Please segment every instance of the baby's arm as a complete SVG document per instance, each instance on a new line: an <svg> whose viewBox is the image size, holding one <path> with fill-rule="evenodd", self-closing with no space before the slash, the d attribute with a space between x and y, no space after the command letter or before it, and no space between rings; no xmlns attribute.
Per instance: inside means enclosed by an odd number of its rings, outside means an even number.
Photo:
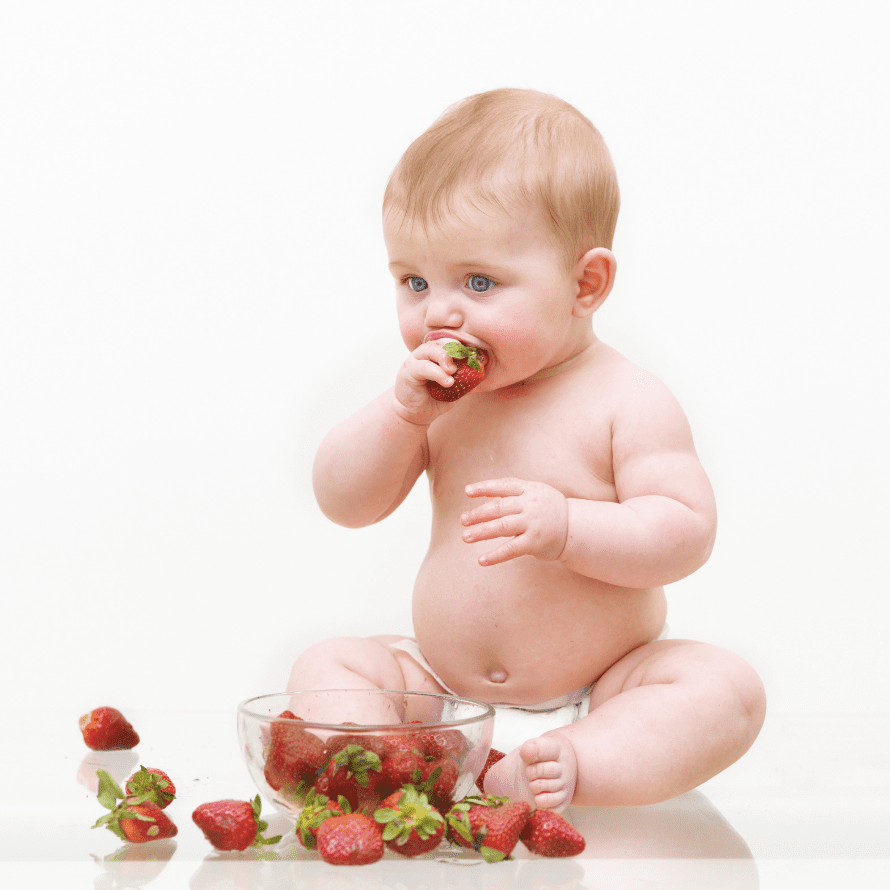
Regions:
<svg viewBox="0 0 890 890"><path fill-rule="evenodd" d="M646 588L671 583L689 575L706 562L712 550L716 531L716 509L711 486L694 450L689 424L678 404L665 389L661 398L652 398L615 422L612 441L614 474L618 503L568 499L568 535L560 560L572 570L621 587Z"/></svg>
<svg viewBox="0 0 890 890"><path fill-rule="evenodd" d="M329 519L347 527L367 526L381 520L394 511L405 498L424 469L427 461L427 429L434 419L451 408L451 404L438 402L430 397L425 382L432 379L448 386L456 364L438 344L426 343L410 354L398 372L396 385L329 432L318 449L313 469L313 486L319 506Z"/></svg>
<svg viewBox="0 0 890 890"><path fill-rule="evenodd" d="M716 510L711 486L694 450L691 433L683 411L665 387L656 379L636 376L631 387L617 402L622 406L613 423L612 452L617 503L564 497L559 491L542 483L513 479L484 481L467 487L468 496L498 498L463 514L464 540L469 542L505 537L510 539L479 558L482 565L492 565L523 555L562 562L573 571L620 587L647 588L674 582L698 569L710 556L716 529Z"/></svg>

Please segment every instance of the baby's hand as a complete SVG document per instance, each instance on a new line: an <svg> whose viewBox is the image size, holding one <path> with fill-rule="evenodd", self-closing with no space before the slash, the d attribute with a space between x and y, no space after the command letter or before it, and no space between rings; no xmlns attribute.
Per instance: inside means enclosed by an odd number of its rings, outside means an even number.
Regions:
<svg viewBox="0 0 890 890"><path fill-rule="evenodd" d="M447 355L442 346L434 341L424 343L407 356L397 374L394 390L395 396L404 411L406 419L416 424L427 425L450 408L449 404L433 400L426 383L432 380L444 386L450 385L457 364L453 358Z"/></svg>
<svg viewBox="0 0 890 890"><path fill-rule="evenodd" d="M467 485L465 490L468 497L488 497L497 498L462 514L460 523L467 528L462 537L467 543L509 536L509 541L479 557L479 565L488 566L498 564L522 555L531 555L546 561L556 560L564 551L568 530L568 504L564 495L550 485L511 478L506 478Z"/></svg>

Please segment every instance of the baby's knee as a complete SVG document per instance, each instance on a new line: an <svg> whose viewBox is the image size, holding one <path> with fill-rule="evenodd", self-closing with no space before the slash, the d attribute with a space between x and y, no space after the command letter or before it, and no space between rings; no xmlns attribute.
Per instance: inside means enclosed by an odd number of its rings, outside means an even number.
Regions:
<svg viewBox="0 0 890 890"><path fill-rule="evenodd" d="M766 707L766 697L763 683L759 675L745 659L730 651L707 644L696 644L704 651L708 678L707 685L712 686L724 704L729 706L738 726L738 734L749 746L759 733L765 719Z"/></svg>
<svg viewBox="0 0 890 890"><path fill-rule="evenodd" d="M764 685L759 675L755 670L745 659L733 653L728 653L731 657L727 672L727 678L738 700L740 709L745 718L752 741L759 733L765 720L766 710L766 697Z"/></svg>
<svg viewBox="0 0 890 890"><path fill-rule="evenodd" d="M358 679L364 681L361 686L381 688L401 688L403 684L401 671L396 660L388 648L372 638L352 637L335 637L312 645L302 652L295 661L289 679L288 690L334 688L354 688Z"/></svg>

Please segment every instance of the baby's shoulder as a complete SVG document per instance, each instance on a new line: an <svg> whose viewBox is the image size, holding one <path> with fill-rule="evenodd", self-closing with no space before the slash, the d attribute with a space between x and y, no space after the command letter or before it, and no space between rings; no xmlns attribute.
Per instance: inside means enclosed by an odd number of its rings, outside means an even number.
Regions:
<svg viewBox="0 0 890 890"><path fill-rule="evenodd" d="M605 347L597 365L591 372L597 376L597 389L605 394L615 418L626 418L683 416L683 411L676 398L667 385L657 376L629 359L612 347Z"/></svg>
<svg viewBox="0 0 890 890"><path fill-rule="evenodd" d="M589 374L592 381L596 380L602 387L604 391L612 393L622 402L626 400L672 398L669 389L656 375L636 364L614 348L601 343L596 357L589 367Z"/></svg>

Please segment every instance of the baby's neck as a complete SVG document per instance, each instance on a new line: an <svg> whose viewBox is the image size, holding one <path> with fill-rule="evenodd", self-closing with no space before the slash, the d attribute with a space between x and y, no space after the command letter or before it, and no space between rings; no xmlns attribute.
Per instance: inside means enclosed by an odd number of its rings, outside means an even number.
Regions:
<svg viewBox="0 0 890 890"><path fill-rule="evenodd" d="M525 385L566 373L585 362L593 359L601 344L597 337L590 331L588 336L580 346L565 359L554 364L544 368L522 381Z"/></svg>

